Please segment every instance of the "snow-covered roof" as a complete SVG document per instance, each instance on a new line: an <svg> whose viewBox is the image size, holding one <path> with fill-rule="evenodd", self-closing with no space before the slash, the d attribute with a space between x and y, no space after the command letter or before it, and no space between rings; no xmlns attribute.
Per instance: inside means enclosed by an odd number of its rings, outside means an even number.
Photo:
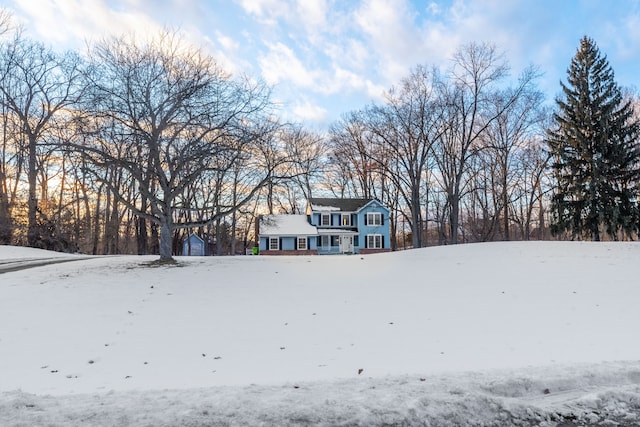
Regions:
<svg viewBox="0 0 640 427"><path fill-rule="evenodd" d="M259 233L260 235L301 236L317 235L317 229L308 222L306 215L265 215L260 218Z"/></svg>

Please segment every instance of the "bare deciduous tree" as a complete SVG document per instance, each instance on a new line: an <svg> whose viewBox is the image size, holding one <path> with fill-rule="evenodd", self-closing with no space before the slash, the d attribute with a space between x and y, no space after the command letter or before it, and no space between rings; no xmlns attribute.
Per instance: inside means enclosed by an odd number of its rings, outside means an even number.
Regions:
<svg viewBox="0 0 640 427"><path fill-rule="evenodd" d="M521 76L517 85L501 103L499 108L495 109L491 103L498 84L507 75L508 67L506 63L493 45L473 43L462 47L454 57L454 63L447 79L442 80L439 85L440 107L443 112L443 131L435 146L439 180L447 196L446 204L449 220L449 241L453 244L457 243L460 226L460 203L468 187L467 173L470 161L481 147L481 139L490 125L500 117L522 94L532 83L536 75L535 69L527 69Z"/></svg>
<svg viewBox="0 0 640 427"><path fill-rule="evenodd" d="M18 37L5 45L0 56L0 95L6 112L14 117L24 138L28 181L28 214L27 237L29 246L38 246L37 212L39 208L37 193L38 165L38 147L46 142L46 138L54 119L67 108L78 103L83 93L83 86L79 84L81 60L78 55L70 52L61 56L56 54L42 44Z"/></svg>
<svg viewBox="0 0 640 427"><path fill-rule="evenodd" d="M542 93L532 88L525 88L520 94L514 98L512 89L496 92L493 102L488 112L490 115L500 112L494 121L490 122L482 138L482 153L486 161L485 169L493 171L490 189L495 208L496 222L501 217L502 228L501 235L504 240L510 240L510 223L512 219L513 205L517 183L520 179L523 166L521 153L535 138L536 132L540 135L542 131L541 125L544 119L544 111L541 107L543 99ZM511 104L505 108L506 102Z"/></svg>
<svg viewBox="0 0 640 427"><path fill-rule="evenodd" d="M382 142L382 147L375 153L383 153L381 157L374 157L379 166L383 167L386 176L392 181L409 213L406 218L411 230L413 248L422 247L429 190L427 174L432 165L432 146L440 137L442 131L440 125L440 110L436 100L434 81L438 78L437 71L418 66L407 78L403 79L399 88L391 90L387 95L386 108L378 109L377 114L373 116L373 130Z"/></svg>
<svg viewBox="0 0 640 427"><path fill-rule="evenodd" d="M91 69L86 74L92 96L85 110L93 119L85 122L97 124L92 137L80 146L98 175L113 167L125 172L127 179L135 183L135 190L148 206L135 203L109 180L103 180L121 203L140 217L159 226L160 260L171 260L173 252L172 237L174 230L212 223L230 214L246 203L272 179L275 172L286 156L273 146L273 135L279 124L270 118L269 90L264 85L245 79L232 79L218 67L212 59L198 50L185 45L175 32L165 32L148 42L141 43L131 38L107 39L93 48ZM240 158L246 168L243 179L243 189L233 203L225 203L219 198L213 207L201 200L198 206L186 205L185 191L194 182L206 175L226 176ZM198 221L180 221L177 214L180 209L197 209L203 213ZM118 141L120 148L114 149L113 140Z"/></svg>

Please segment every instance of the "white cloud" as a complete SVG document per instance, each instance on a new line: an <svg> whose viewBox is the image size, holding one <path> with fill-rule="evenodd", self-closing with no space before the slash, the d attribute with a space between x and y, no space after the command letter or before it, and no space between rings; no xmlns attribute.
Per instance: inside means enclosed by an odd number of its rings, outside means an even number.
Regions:
<svg viewBox="0 0 640 427"><path fill-rule="evenodd" d="M297 9L298 15L305 28L309 29L324 28L326 24L327 6L326 0L301 0L297 2Z"/></svg>
<svg viewBox="0 0 640 427"><path fill-rule="evenodd" d="M433 15L438 15L441 13L441 9L439 5L435 2L431 2L427 7L427 10Z"/></svg>
<svg viewBox="0 0 640 427"><path fill-rule="evenodd" d="M620 28L615 28L611 25L607 26L607 32L611 39L618 39L617 48L620 56L625 59L637 57L640 49L640 14L633 13L625 17L623 31L626 36L621 40L619 39L620 33Z"/></svg>
<svg viewBox="0 0 640 427"><path fill-rule="evenodd" d="M593 2L572 6L551 0L515 2L488 0L417 1L413 0L205 0L5 0L25 23L29 35L57 47L83 49L85 40L95 40L107 35L136 32L139 37L156 33L166 26L181 29L186 41L207 51L228 71L262 77L268 84L275 85L274 93L286 94L288 105L311 117L321 115L314 105L325 105L326 98L333 97L336 105L346 108L348 97L352 105L362 99L361 107L371 100L379 100L382 92L397 84L418 64L447 68L452 55L461 45L474 41L489 41L505 52L515 74L531 63L540 64L553 91L575 51L579 38L586 32L595 37L611 60L618 60L622 65L634 64L635 52L640 51L639 6L607 5ZM633 70L627 70L628 84L636 79ZM568 11L575 12L572 18L577 24L566 18ZM325 108L330 117L336 109ZM609 9L617 9L617 14L609 14Z"/></svg>
<svg viewBox="0 0 640 427"><path fill-rule="evenodd" d="M382 85L376 84L370 80L365 81L366 92L367 96L372 99L376 101L382 101L384 98L384 93L389 89Z"/></svg>
<svg viewBox="0 0 640 427"><path fill-rule="evenodd" d="M247 14L252 15L258 19L262 24L276 24L279 20L283 20L289 25L298 27L307 31L311 31L319 28L323 28L326 24L326 17L328 10L328 5L327 0L237 0L237 2Z"/></svg>
<svg viewBox="0 0 640 427"><path fill-rule="evenodd" d="M297 0L297 10L299 21L306 30L306 31L311 32L318 30L324 31L328 27L327 18L328 6L326 0Z"/></svg>
<svg viewBox="0 0 640 427"><path fill-rule="evenodd" d="M54 45L72 46L78 48L82 46L84 41L91 40L113 34L134 33L138 35L156 33L163 28L143 12L126 12L114 10L108 6L106 0L95 0L91 2L80 0L42 0L37 2L23 1L14 3L17 9L22 15L26 15L32 27L39 37ZM64 32L59 28L64 24Z"/></svg>
<svg viewBox="0 0 640 427"><path fill-rule="evenodd" d="M280 42L273 44L268 44L269 52L260 58L259 62L263 77L267 83L273 85L285 81L292 83L297 86L308 88L313 86L316 79L313 72L306 69L304 64L298 58L292 49Z"/></svg>
<svg viewBox="0 0 640 427"><path fill-rule="evenodd" d="M368 63L372 60L370 49L363 41L353 38L349 38L339 43L326 43L323 47L323 54L332 60L334 68L344 67L353 70L358 70L363 72L370 71Z"/></svg>
<svg viewBox="0 0 640 427"><path fill-rule="evenodd" d="M308 100L300 102L296 102L293 111L294 115L299 119L304 121L321 122L325 121L327 117L327 110L324 108L314 104L313 104Z"/></svg>
<svg viewBox="0 0 640 427"><path fill-rule="evenodd" d="M331 92L337 92L344 88L349 88L357 90L362 90L365 86L365 78L362 76L351 71L339 67L335 70Z"/></svg>
<svg viewBox="0 0 640 427"><path fill-rule="evenodd" d="M258 18L262 23L274 25L280 17L287 16L291 7L286 1L278 0L237 0L237 2L242 7L245 12Z"/></svg>
<svg viewBox="0 0 640 427"><path fill-rule="evenodd" d="M220 31L216 31L216 35L217 41L226 51L235 51L239 48L240 44L237 41L230 37L221 33Z"/></svg>
<svg viewBox="0 0 640 427"><path fill-rule="evenodd" d="M244 10L249 14L262 15L264 6L274 2L270 0L240 0L239 3Z"/></svg>
<svg viewBox="0 0 640 427"><path fill-rule="evenodd" d="M366 94L367 97L376 99L380 99L382 94L387 89L382 85L374 83L365 73L357 73L343 68L337 67L332 75L327 78L327 84L323 93L328 95L342 93L351 93L358 92Z"/></svg>
<svg viewBox="0 0 640 427"><path fill-rule="evenodd" d="M20 1L14 0L15 10L35 37L44 41L56 48L83 50L87 41L96 41L112 35L134 34L137 39L142 40L153 37L166 28L179 30L185 42L195 47L199 47L214 57L217 63L227 71L234 74L251 68L250 62L238 56L239 42L220 31L212 31L205 35L194 23L201 19L206 20L202 15L202 7L195 4L185 4L185 0L160 6L152 0L123 0L119 5L109 0L94 0L90 2L82 0L58 0ZM181 28L181 22L174 19L179 9L185 12L179 16L191 23L187 28Z"/></svg>
<svg viewBox="0 0 640 427"><path fill-rule="evenodd" d="M404 76L415 62L417 55L421 50L422 41L414 23L414 17L406 1L378 0L366 0L359 9L354 12L354 20L365 36L369 46L374 52L372 56L376 57L378 61L377 67L382 78L387 82L394 82Z"/></svg>

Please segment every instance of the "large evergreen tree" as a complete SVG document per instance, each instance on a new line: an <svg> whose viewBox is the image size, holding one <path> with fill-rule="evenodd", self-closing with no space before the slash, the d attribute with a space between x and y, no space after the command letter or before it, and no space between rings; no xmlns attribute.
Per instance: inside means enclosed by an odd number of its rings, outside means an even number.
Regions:
<svg viewBox="0 0 640 427"><path fill-rule="evenodd" d="M640 158L637 141L640 130L640 122L634 118L633 110L630 100L625 100L621 90L614 80L614 73L605 56L601 55L594 41L584 36L568 70L567 84L561 83L564 96L556 100L559 109L554 116L555 127L548 131L547 141L554 159L553 167L557 181L557 187L552 200L552 232L556 235L570 231L572 238L588 238L599 241L603 230L612 238L629 237L637 230L638 218L637 183L640 176L639 162Z"/></svg>

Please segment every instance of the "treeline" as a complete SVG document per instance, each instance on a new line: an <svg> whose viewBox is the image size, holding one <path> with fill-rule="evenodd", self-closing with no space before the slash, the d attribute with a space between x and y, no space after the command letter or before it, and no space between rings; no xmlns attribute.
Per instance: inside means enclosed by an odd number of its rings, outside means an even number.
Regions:
<svg viewBox="0 0 640 427"><path fill-rule="evenodd" d="M258 213L302 213L307 197L322 196L378 198L392 209L393 248L476 241L549 238L549 208L554 182L552 156L544 141L552 117L535 82L538 72L530 67L509 83L509 66L492 44L471 44L460 48L448 70L418 66L385 95L385 101L345 114L324 135L280 120L268 86L248 76L230 76L206 53L185 43L176 32L167 31L145 40L122 36L104 39L91 45L86 56L73 52L59 53L10 29L8 15L2 14L4 30L0 54L0 243L96 254L134 253L159 254L165 260L180 252L185 237L192 232L201 235L215 254L242 253L253 244L253 222Z"/></svg>
<svg viewBox="0 0 640 427"><path fill-rule="evenodd" d="M0 243L93 253L158 253L166 260L179 251L184 234L194 229L219 246L219 253L246 245L260 194L275 183L291 179L298 173L294 156L295 128L278 122L267 86L246 77L231 77L220 68L210 56L184 43L175 32L165 32L143 42L130 37L109 38L92 46L86 59L71 51L60 55L43 45L18 35L3 43L0 61L0 85L2 110L2 137L0 173Z"/></svg>
<svg viewBox="0 0 640 427"><path fill-rule="evenodd" d="M544 97L534 84L538 73L533 67L525 70L511 86L507 81L509 67L494 46L486 44L471 44L461 48L454 57L452 67L446 71L419 65L399 85L388 92L385 103L347 114L330 130L331 161L343 172L341 194L348 193L378 198L390 205L410 232L411 246L496 240L543 238L547 233L545 196L550 188L547 166L549 157L543 146L544 126L549 113L543 106Z"/></svg>

